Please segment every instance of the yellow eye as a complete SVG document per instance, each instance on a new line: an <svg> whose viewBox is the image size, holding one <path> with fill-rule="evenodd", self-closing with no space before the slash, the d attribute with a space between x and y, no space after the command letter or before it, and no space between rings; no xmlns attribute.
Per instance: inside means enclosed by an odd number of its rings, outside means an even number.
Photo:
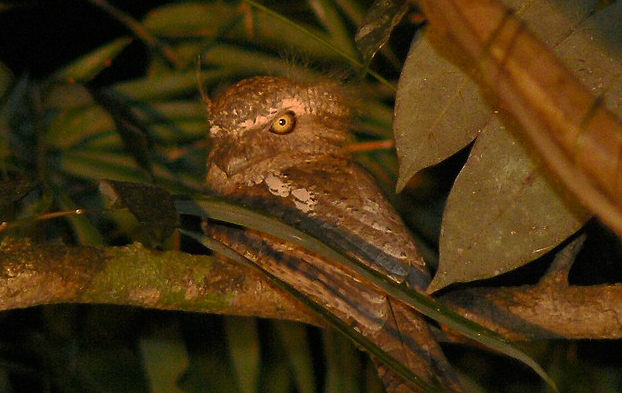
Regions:
<svg viewBox="0 0 622 393"><path fill-rule="evenodd" d="M271 126L270 131L276 134L286 134L292 131L296 124L296 117L294 112L289 111L279 116L273 121Z"/></svg>

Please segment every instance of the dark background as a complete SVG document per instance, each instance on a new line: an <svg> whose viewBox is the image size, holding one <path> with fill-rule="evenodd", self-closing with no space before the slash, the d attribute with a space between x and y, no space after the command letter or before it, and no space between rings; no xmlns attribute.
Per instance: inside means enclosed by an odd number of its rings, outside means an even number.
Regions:
<svg viewBox="0 0 622 393"><path fill-rule="evenodd" d="M46 0L42 1L26 1L10 3L16 6L0 13L0 59L17 75L27 73L36 78L40 78L92 50L121 36L132 36L132 32L108 14L86 0ZM135 40L114 63L110 69L105 70L94 83L104 84L113 80L128 79L143 74L149 54L141 41ZM150 10L167 2L163 0L135 1L117 1L108 2L137 19L141 18Z"/></svg>

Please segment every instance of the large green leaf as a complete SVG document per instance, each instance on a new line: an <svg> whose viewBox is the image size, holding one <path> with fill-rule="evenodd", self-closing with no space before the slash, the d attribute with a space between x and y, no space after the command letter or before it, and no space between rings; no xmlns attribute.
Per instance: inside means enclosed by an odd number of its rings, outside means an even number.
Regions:
<svg viewBox="0 0 622 393"><path fill-rule="evenodd" d="M429 39L421 39L429 35L424 32L424 37L420 37L411 48L400 78L395 107L395 118L393 126L398 156L400 160L400 174L397 186L398 191L402 189L414 174L424 168L438 163L447 158L471 142L490 118L490 110L481 96L477 85L469 79L469 75L461 71L460 67L449 62L436 53Z"/></svg>
<svg viewBox="0 0 622 393"><path fill-rule="evenodd" d="M455 282L465 282L492 277L517 268L546 253L582 226L588 216L559 185L552 185L543 175L542 164L530 156L525 146L521 145L504 126L494 120L477 139L467 162L455 182L444 211L440 242L440 262L438 270L428 290L435 291Z"/></svg>
<svg viewBox="0 0 622 393"><path fill-rule="evenodd" d="M412 176L422 169L440 162L466 146L475 138L492 116L490 105L496 102L487 93L482 94L475 81L478 77L474 72L478 59L468 59L450 43L426 32L413 43L403 68L396 99L394 130L398 154L400 158L400 176L396 189L401 190ZM508 0L504 2L516 11L532 30L548 44L554 47L567 38L582 21L586 19L594 8L595 1L576 0L561 2L553 0ZM574 58L582 62L587 57L582 55Z"/></svg>
<svg viewBox="0 0 622 393"><path fill-rule="evenodd" d="M452 189L443 219L439 271L428 290L434 291L456 282L463 282L495 276L526 264L554 247L577 230L588 217L571 199L563 197L564 192L548 178L544 178L546 172L519 142L501 126L486 104L495 101L481 99L488 94L478 93L475 83L458 70L476 66L455 53L447 52L441 41L430 44L423 42L413 47L403 74L397 99L395 128L398 153L401 161L399 187L403 186L412 175L424 167L435 164L467 145L477 134L481 133L466 164ZM614 44L620 33L620 7L615 5L589 17L594 5L582 1L562 2L542 1L516 1L511 4L526 20L528 25L543 37L578 75L598 93L612 92L608 102L614 109L620 107L620 88L617 76L622 73L619 44ZM459 65L444 61L432 52L433 47ZM595 37L606 45L594 45Z"/></svg>
<svg viewBox="0 0 622 393"><path fill-rule="evenodd" d="M456 282L463 282L492 277L528 263L554 247L581 227L589 216L565 191L563 187L548 177L546 171L525 146L503 127L496 116L482 132L452 190L443 219L439 270L430 287L431 292ZM594 15L578 26L573 33L562 40L555 38L557 54L598 94L608 94L607 102L612 109L622 115L622 83L619 77L622 72L622 57L617 38L622 32L619 21L622 16L622 7L618 4ZM594 45L594 37L598 37L605 45Z"/></svg>

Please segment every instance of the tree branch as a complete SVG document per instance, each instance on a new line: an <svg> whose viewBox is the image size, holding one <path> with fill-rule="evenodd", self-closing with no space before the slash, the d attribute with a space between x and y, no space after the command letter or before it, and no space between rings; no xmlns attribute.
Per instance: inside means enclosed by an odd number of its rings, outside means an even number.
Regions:
<svg viewBox="0 0 622 393"><path fill-rule="evenodd" d="M510 340L525 340L558 338L577 339L613 339L622 337L622 284L613 285L549 287L531 286L492 288L475 288L452 291L441 297L440 301L464 316L502 334Z"/></svg>
<svg viewBox="0 0 622 393"><path fill-rule="evenodd" d="M295 320L322 326L323 322L301 307L294 299L274 288L252 270L211 257L171 251L159 251L148 249L137 243L123 247L108 247L70 246L55 244L38 244L22 239L6 239L0 245L0 310L5 310L57 303L100 303L130 305L158 309L168 309Z"/></svg>
<svg viewBox="0 0 622 393"><path fill-rule="evenodd" d="M56 303L101 303L131 305L159 309L170 309L294 320L324 326L323 322L300 306L288 294L280 292L254 271L213 257L192 255L179 252L148 250L138 244L122 247L103 248L52 244L36 244L26 240L6 239L0 246L0 310L4 310ZM525 340L555 338L622 338L622 284L583 287L569 286L564 280L553 285L549 279L532 286L493 288L473 288L450 291L438 298L441 302L463 315L514 340Z"/></svg>

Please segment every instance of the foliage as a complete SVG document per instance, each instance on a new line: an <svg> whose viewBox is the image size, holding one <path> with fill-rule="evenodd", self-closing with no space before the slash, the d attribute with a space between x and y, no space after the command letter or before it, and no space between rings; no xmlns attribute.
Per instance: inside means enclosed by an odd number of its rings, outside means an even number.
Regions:
<svg viewBox="0 0 622 393"><path fill-rule="evenodd" d="M4 184L1 220L10 224L3 234L86 244L122 244L130 240L156 245L152 231L144 231L134 217L125 210L109 210L97 187L101 178L157 184L174 193L201 194L205 162L207 118L198 93L196 63L201 56L200 83L214 94L228 83L253 74L286 74L313 79L334 69L340 74L349 64L342 56L283 21L239 3L172 2L150 10L140 21L132 21L131 28L151 51L144 74L132 79L101 83L99 77L136 48L136 36L120 37L56 70L49 70L40 80L1 68L0 165ZM332 332L320 333L317 329L287 322L250 320L244 318L203 316L102 307L50 306L6 314L4 342L25 343L32 339L32 333L10 328L42 313L40 342L20 350L10 344L4 358L15 365L3 372L6 389L42 390L46 385L60 391L108 390L121 391L283 391L382 391L372 364L351 343ZM363 11L355 1L341 9L330 2L317 2L315 11L304 4L288 13L309 31L355 57L352 29ZM390 136L391 108L386 101L391 95L371 84L366 90L374 98L366 103L361 135L370 141ZM372 154L389 158L377 170L395 169L394 160L386 150ZM39 221L36 217L51 218L57 210L67 212L64 219ZM302 56L306 66L283 58L283 50L288 58ZM396 175L384 175L388 183ZM72 214L79 207L83 215Z"/></svg>
<svg viewBox="0 0 622 393"><path fill-rule="evenodd" d="M115 245L134 241L171 248L176 240L167 238L171 224L148 230L128 210L109 209L97 186L102 178L156 184L173 193L196 195L203 191L207 120L198 92L197 81L213 95L229 83L250 75L281 74L312 80L332 74L348 79L362 93L356 129L359 144L353 145L361 162L375 174L389 195L398 176L397 159L391 150L375 148L391 138L393 91L384 80L356 77L363 71L354 40L356 26L363 20L365 6L354 0L274 4L285 20L243 2L168 2L152 9L138 20L93 0L93 4L125 23L131 31L38 78L0 64L0 222L6 222L4 234L89 245ZM20 392L20 387L66 391L94 390L251 392L382 391L369 360L341 337L298 324L227 317L223 318L105 307L50 306L5 314L2 357L9 366L0 371L0 389ZM397 117L397 147L401 154L400 189L420 169L439 162L466 146L481 127L496 127L475 88L459 76L439 100L468 98L470 104L443 108L441 115L431 108L438 100L429 98L433 85L439 86L438 75L414 89L425 94L415 101L416 110L405 109L411 117ZM455 239L473 242L465 233L495 242L499 212L509 210L505 223L509 232L517 220L529 227L542 224L516 218L525 212L542 216L542 211L516 204L514 195L507 190L518 183L513 171L506 178L508 184L495 186L507 199L488 196L483 203L499 207L478 231L465 218L473 204L470 179L482 180L491 163L473 173L472 159L488 146L500 147L499 139L483 144L496 134L484 132L476 143L466 169L457 180L444 218L441 257L459 249ZM452 182L455 171L451 164L418 175L403 197L392 196L419 237L435 254L443 198L437 190ZM512 260L509 264L488 248L477 250L468 262L475 263L486 258L485 271L459 270L441 259L441 270L454 272L437 289L455 282L486 278L522 266L560 243L586 221L581 213L556 233L535 244L532 237L518 233L525 244L508 252L507 243L497 243ZM434 53L420 41L410 52L399 94L415 96L403 87L404 81L429 78L427 72L440 73ZM135 78L101 82L102 75L136 48L136 41L150 53L143 73ZM404 48L397 35L377 55L371 66L389 81L397 77ZM532 391L541 383L534 379L522 382L515 364L501 365L516 376L505 382L497 381L489 370L475 370L490 389ZM460 141L443 139L427 127L411 127L424 115L436 124L463 121L463 108L472 117L463 122ZM565 349L560 345L535 345L531 350L560 373L583 362L562 360ZM453 355L457 364L473 371L473 363L495 363L495 356L456 349ZM410 141L441 140L442 153L418 163L404 151L437 152L424 144L412 149ZM536 203L551 196L550 185L535 181L533 186ZM607 369L589 365L597 373L607 373L614 381L602 389L612 389L622 376ZM20 329L31 317L41 322L34 332ZM515 169L523 179L533 172L529 162ZM496 156L508 157L508 149L495 154L480 153L497 164ZM419 25L404 23L408 42ZM450 177L434 178L435 173L450 169ZM65 211L63 219L40 221L54 216ZM570 375L565 383L580 391ZM425 70L408 68L428 61ZM11 343L27 343L25 351ZM197 76L196 65L200 57L201 69ZM418 216L432 219L417 223Z"/></svg>

